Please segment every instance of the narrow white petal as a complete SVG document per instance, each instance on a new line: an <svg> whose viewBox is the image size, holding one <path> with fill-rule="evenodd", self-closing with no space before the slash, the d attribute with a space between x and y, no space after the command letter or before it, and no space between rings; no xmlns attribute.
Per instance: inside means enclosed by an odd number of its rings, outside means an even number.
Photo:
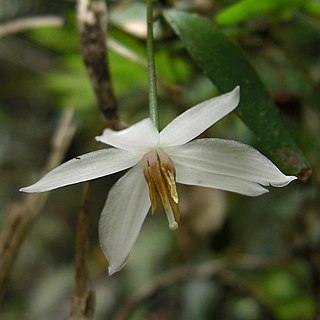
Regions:
<svg viewBox="0 0 320 320"><path fill-rule="evenodd" d="M189 109L169 123L160 133L160 145L163 147L181 145L193 139L237 107L240 97L240 88L236 87L233 91L230 92L211 99L201 103Z"/></svg>
<svg viewBox="0 0 320 320"><path fill-rule="evenodd" d="M142 154L137 152L127 151L113 148L109 148L96 151L79 156L57 167L45 175L44 177L34 184L28 187L21 188L20 191L27 192L42 192L58 188L64 186L101 177L107 175L126 169L136 164L141 159Z"/></svg>
<svg viewBox="0 0 320 320"><path fill-rule="evenodd" d="M110 191L104 208L101 215L99 225L99 231L100 243L109 263L109 273L110 275L120 270L125 264L129 254L136 240L144 220L150 207L150 202L149 198L148 187L143 175L142 169L139 163L125 174L113 187Z"/></svg>
<svg viewBox="0 0 320 320"><path fill-rule="evenodd" d="M149 117L123 130L118 131L114 131L110 129L105 129L101 136L96 137L96 140L124 150L142 150L146 151L157 146L159 141L159 133L155 126Z"/></svg>
<svg viewBox="0 0 320 320"><path fill-rule="evenodd" d="M249 196L257 196L267 192L269 191L257 183L252 182L235 177L221 175L206 171L199 170L190 164L190 166L183 165L178 162L175 162L176 174L176 181L183 184L191 185L195 185L219 189L238 193Z"/></svg>
<svg viewBox="0 0 320 320"><path fill-rule="evenodd" d="M169 155L174 162L178 162L183 165L191 165L196 169L216 174L234 177L260 184L266 186L270 185L280 187L287 185L297 177L284 175L269 159L253 148L247 145L234 141L218 139L198 139L185 145L176 147L169 151Z"/></svg>

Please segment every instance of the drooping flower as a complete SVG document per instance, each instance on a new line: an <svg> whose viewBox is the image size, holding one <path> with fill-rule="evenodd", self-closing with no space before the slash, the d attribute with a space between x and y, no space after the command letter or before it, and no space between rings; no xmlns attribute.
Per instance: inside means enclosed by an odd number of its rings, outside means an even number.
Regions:
<svg viewBox="0 0 320 320"><path fill-rule="evenodd" d="M297 177L284 175L272 162L252 147L238 142L211 138L192 140L216 122L236 108L239 102L239 86L232 91L201 103L189 109L169 123L160 133L149 118L143 120L121 131L106 130L95 139L112 147L88 153L73 159L57 167L33 185L19 190L26 192L42 192L68 185L97 178L131 168L111 189L101 215L99 226L100 243L109 263L109 274L119 271L125 264L138 235L144 220L150 208L155 211L157 198L161 201L166 213L170 229L177 229L179 221L178 195L176 188L176 183L209 187L235 192L249 196L257 196L267 192L266 186L283 187Z"/></svg>

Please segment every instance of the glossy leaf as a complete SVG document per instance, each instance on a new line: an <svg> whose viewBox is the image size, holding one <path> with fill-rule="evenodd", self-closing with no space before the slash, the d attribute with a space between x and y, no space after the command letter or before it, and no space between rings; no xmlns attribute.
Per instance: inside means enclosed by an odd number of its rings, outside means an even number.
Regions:
<svg viewBox="0 0 320 320"><path fill-rule="evenodd" d="M290 174L299 175L301 179L306 179L311 175L311 170L308 163L284 126L279 113L271 97L268 93L254 70L251 66L240 48L232 42L221 32L214 27L210 21L199 16L175 10L167 10L164 14L167 21L181 40L193 58L199 65L221 92L227 92L239 84L241 89L241 97L240 104L236 111L238 115L255 134L258 140L272 159L285 173Z"/></svg>

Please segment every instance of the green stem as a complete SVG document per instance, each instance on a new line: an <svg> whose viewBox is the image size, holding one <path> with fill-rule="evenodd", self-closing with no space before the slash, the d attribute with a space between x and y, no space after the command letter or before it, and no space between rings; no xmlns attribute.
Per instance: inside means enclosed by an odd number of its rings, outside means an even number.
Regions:
<svg viewBox="0 0 320 320"><path fill-rule="evenodd" d="M157 129L159 130L159 119L157 101L157 89L156 84L155 67L154 50L153 27L153 0L147 0L147 45L148 67L148 73L149 95L149 112L151 120L153 121Z"/></svg>

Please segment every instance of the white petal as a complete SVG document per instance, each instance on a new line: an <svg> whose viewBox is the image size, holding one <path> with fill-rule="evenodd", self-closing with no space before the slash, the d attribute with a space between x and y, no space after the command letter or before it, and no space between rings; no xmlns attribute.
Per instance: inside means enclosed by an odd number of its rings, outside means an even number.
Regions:
<svg viewBox="0 0 320 320"><path fill-rule="evenodd" d="M223 190L230 191L242 194L249 196L257 196L262 194L268 192L268 190L264 188L259 184L238 178L234 177L221 175L205 171L200 170L191 165L187 166L179 163L180 162L175 162L176 174L176 181L183 184L200 186L214 188Z"/></svg>
<svg viewBox="0 0 320 320"><path fill-rule="evenodd" d="M218 139L198 139L185 145L176 147L169 151L169 155L174 162L178 162L183 165L193 165L195 169L226 176L230 176L260 184L266 186L270 185L278 187L285 186L297 177L284 175L269 159L253 148L247 145L234 141Z"/></svg>
<svg viewBox="0 0 320 320"><path fill-rule="evenodd" d="M181 145L191 140L196 137L216 122L235 109L239 103L240 95L240 89L238 85L234 90L230 92L211 99L201 103L189 109L169 123L160 133L160 145L163 147Z"/></svg>
<svg viewBox="0 0 320 320"><path fill-rule="evenodd" d="M27 192L42 192L58 188L64 186L101 177L107 175L126 169L136 164L141 159L142 154L137 152L127 151L113 148L109 148L96 151L82 155L66 162L52 170L36 183L28 187L21 188L20 191Z"/></svg>
<svg viewBox="0 0 320 320"><path fill-rule="evenodd" d="M157 146L159 141L159 133L150 118L147 118L123 130L118 131L114 131L110 129L105 129L101 136L96 137L96 140L110 145L121 149L130 150L141 150L145 151Z"/></svg>
<svg viewBox="0 0 320 320"><path fill-rule="evenodd" d="M129 254L136 240L144 220L150 207L150 202L149 198L148 187L143 175L142 169L139 163L125 174L113 187L110 191L104 208L102 212L99 224L99 229L100 243L109 263L109 273L110 275L120 270L125 264Z"/></svg>

